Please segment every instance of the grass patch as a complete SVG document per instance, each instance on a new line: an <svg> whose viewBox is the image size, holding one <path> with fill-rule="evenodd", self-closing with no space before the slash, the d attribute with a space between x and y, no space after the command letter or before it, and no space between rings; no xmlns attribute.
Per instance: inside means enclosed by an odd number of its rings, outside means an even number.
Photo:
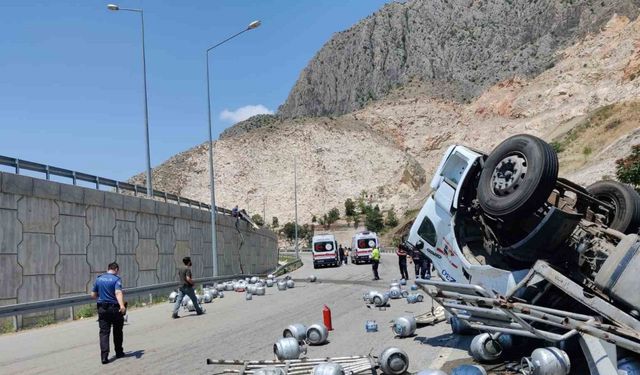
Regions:
<svg viewBox="0 0 640 375"><path fill-rule="evenodd" d="M420 210L421 209L414 209L410 210L407 210L403 215L404 218L414 218L416 217Z"/></svg>
<svg viewBox="0 0 640 375"><path fill-rule="evenodd" d="M74 320L79 319L89 318L93 316L97 315L97 308L95 304L90 304L88 305L84 305L77 309L74 309Z"/></svg>
<svg viewBox="0 0 640 375"><path fill-rule="evenodd" d="M3 318L5 319L0 319L0 334L4 334L14 332L13 318Z"/></svg>

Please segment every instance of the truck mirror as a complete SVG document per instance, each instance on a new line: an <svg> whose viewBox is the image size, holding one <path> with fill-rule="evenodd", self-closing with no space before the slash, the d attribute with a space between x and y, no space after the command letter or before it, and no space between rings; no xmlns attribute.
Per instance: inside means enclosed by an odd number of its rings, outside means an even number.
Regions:
<svg viewBox="0 0 640 375"><path fill-rule="evenodd" d="M415 246L416 249L421 250L424 248L424 244L423 241L418 241Z"/></svg>

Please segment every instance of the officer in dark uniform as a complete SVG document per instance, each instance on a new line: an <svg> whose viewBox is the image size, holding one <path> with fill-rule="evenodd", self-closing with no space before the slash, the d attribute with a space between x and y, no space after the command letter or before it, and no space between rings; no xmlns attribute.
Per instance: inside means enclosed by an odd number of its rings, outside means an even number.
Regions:
<svg viewBox="0 0 640 375"><path fill-rule="evenodd" d="M122 345L123 341L123 333L124 317L126 310L122 288L122 282L118 275L119 271L119 265L115 262L108 264L107 272L97 277L91 295L93 298L97 298L97 303L101 356L102 364L109 363L109 354L110 350L109 343L111 327L113 325L113 336L116 358L120 358L125 356Z"/></svg>

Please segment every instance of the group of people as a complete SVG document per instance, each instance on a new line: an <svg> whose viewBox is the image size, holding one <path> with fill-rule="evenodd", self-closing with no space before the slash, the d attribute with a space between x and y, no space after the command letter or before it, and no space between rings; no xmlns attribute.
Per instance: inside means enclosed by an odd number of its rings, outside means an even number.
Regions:
<svg viewBox="0 0 640 375"><path fill-rule="evenodd" d="M107 271L96 278L91 295L97 302L101 359L102 364L109 364L110 344L110 338L112 327L116 358L121 358L125 356L123 348L123 328L126 312L126 305L122 288L122 283L119 273L119 265L115 261L107 265ZM172 318L179 318L178 311L185 296L189 297L193 301L197 301L194 288L195 283L192 277L191 269L192 265L191 258L187 256L182 259L184 267L179 270L179 276L182 283L174 305ZM205 314L198 303L194 303L197 315Z"/></svg>
<svg viewBox="0 0 640 375"><path fill-rule="evenodd" d="M409 279L407 264L407 258L414 264L415 272L415 279L431 279L431 260L419 251L413 251L410 256L408 250L404 244L400 244L396 252L398 259L401 278L407 280Z"/></svg>
<svg viewBox="0 0 640 375"><path fill-rule="evenodd" d="M338 250L340 261L343 264L348 264L348 260L351 249L350 247L343 247L340 243Z"/></svg>

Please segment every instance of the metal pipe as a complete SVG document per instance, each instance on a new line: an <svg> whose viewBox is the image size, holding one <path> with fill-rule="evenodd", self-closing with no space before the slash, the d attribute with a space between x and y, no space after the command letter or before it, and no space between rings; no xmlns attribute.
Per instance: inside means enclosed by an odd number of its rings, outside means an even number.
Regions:
<svg viewBox="0 0 640 375"><path fill-rule="evenodd" d="M294 195L295 217L295 248L296 258L300 259L299 258L298 235L298 221L297 198L297 154L295 154L294 157Z"/></svg>

